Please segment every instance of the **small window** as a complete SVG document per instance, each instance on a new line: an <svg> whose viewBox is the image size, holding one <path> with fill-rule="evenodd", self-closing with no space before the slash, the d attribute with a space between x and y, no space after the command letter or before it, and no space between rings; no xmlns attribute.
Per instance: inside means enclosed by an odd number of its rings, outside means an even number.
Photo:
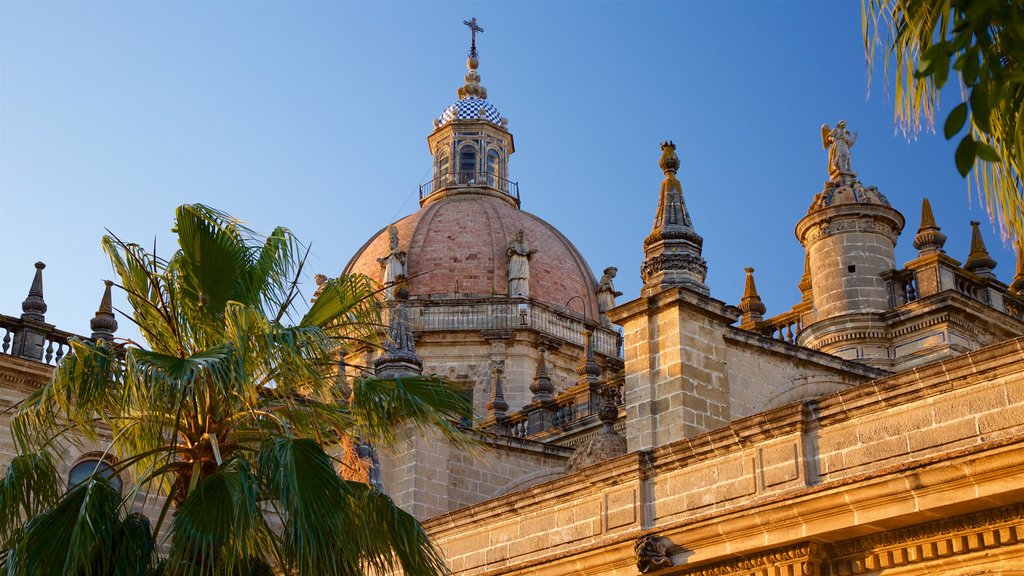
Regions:
<svg viewBox="0 0 1024 576"><path fill-rule="evenodd" d="M856 271L856 266L854 265L848 265L847 267L848 273L855 273Z"/></svg>
<svg viewBox="0 0 1024 576"><path fill-rule="evenodd" d="M123 483L120 477L116 474L111 466L108 462L94 458L90 458L79 462L73 466L69 472L68 479L68 491L72 490L87 481L93 475L106 478L119 494L122 493Z"/></svg>
<svg viewBox="0 0 1024 576"><path fill-rule="evenodd" d="M475 183L476 169L476 152L471 146L465 146L460 152L459 163L460 183Z"/></svg>
<svg viewBox="0 0 1024 576"><path fill-rule="evenodd" d="M443 152L439 154L437 164L437 174L438 178L443 180L446 176L447 177L450 171L450 161L449 157L447 153Z"/></svg>
<svg viewBox="0 0 1024 576"><path fill-rule="evenodd" d="M494 187L501 173L500 168L500 158L498 152L494 150L490 150L487 155L487 165L488 185Z"/></svg>

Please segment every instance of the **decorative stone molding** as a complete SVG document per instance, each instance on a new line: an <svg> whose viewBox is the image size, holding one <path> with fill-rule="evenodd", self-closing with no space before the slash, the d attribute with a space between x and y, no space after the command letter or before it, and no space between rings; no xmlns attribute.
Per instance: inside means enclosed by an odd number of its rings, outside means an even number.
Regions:
<svg viewBox="0 0 1024 576"><path fill-rule="evenodd" d="M699 275L702 281L706 280L707 270L707 266L706 262L702 257L691 254L681 253L663 253L648 258L643 263L641 269L641 277L645 282L656 273L668 270L684 270Z"/></svg>
<svg viewBox="0 0 1024 576"><path fill-rule="evenodd" d="M833 574L847 576L874 572L887 568L927 562L944 558L1007 546L1024 544L1024 504L1019 503L1001 508L986 510L963 516L935 521L930 523L830 545L827 549Z"/></svg>
<svg viewBox="0 0 1024 576"><path fill-rule="evenodd" d="M850 219L834 220L826 219L821 222L811 226L803 236L804 246L807 247L823 239L840 233L851 232L877 233L883 235L886 239L895 244L899 234L900 230L885 222L873 219Z"/></svg>
<svg viewBox="0 0 1024 576"><path fill-rule="evenodd" d="M820 568L825 556L824 548L814 543L804 543L794 546L777 549L762 553L677 572L678 576L723 576L737 574L790 574L804 576L816 576L822 573Z"/></svg>

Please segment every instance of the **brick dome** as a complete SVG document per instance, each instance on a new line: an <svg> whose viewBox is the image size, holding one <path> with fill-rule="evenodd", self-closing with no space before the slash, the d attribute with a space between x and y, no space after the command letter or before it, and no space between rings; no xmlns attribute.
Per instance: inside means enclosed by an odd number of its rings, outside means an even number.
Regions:
<svg viewBox="0 0 1024 576"><path fill-rule="evenodd" d="M412 298L434 297L439 298L504 296L508 294L508 260L506 250L519 229L524 229L527 245L537 252L530 258L530 297L561 311L568 310L595 322L599 320L595 278L589 266L572 243L546 221L515 207L504 199L484 194L458 194L430 203L396 223L401 249L407 252L408 289ZM354 256L345 269L345 273L362 273L379 282L382 278L382 265L377 261L389 253L388 233L385 228L373 236Z"/></svg>

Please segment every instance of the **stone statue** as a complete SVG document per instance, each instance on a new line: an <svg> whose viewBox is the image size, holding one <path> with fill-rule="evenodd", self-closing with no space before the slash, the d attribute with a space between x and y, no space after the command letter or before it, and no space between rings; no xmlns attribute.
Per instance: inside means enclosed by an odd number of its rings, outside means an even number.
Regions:
<svg viewBox="0 0 1024 576"><path fill-rule="evenodd" d="M316 301L322 293L325 286L329 279L326 275L320 274L314 274L314 279L317 286L311 299L311 302L316 302Z"/></svg>
<svg viewBox="0 0 1024 576"><path fill-rule="evenodd" d="M851 177L856 176L851 167L851 149L857 138L857 131L852 134L846 129L846 120L840 120L834 129L825 124L821 127L823 147L829 151L828 164L829 177L833 182L840 183L844 177Z"/></svg>
<svg viewBox="0 0 1024 576"><path fill-rule="evenodd" d="M603 325L608 326L612 324L605 314L607 311L615 306L615 298L624 294L620 291L616 291L613 284L613 280L617 274L617 267L609 267L603 270L603 275L598 285L597 292L598 307L601 314L601 320Z"/></svg>
<svg viewBox="0 0 1024 576"><path fill-rule="evenodd" d="M402 282L406 277L406 252L400 250L399 243L398 228L393 224L388 225L389 243L389 254L384 258L377 258L378 262L382 264L383 268L383 276L382 280L385 285L384 292L387 299L393 299L394 295L395 286Z"/></svg>
<svg viewBox="0 0 1024 576"><path fill-rule="evenodd" d="M648 573L662 568L674 566L673 560L667 555L667 547L658 536L652 535L648 535L638 538L635 542L634 548L636 557L637 569L642 573Z"/></svg>
<svg viewBox="0 0 1024 576"><path fill-rule="evenodd" d="M525 233L523 229L519 229L515 237L509 244L507 254L509 258L508 272L509 282L509 297L529 297L529 259L537 250L530 250L524 239Z"/></svg>

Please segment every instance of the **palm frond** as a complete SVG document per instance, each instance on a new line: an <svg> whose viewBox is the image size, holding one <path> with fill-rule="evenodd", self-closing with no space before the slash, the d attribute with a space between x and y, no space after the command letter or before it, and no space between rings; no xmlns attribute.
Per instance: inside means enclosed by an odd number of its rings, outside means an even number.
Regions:
<svg viewBox="0 0 1024 576"><path fill-rule="evenodd" d="M30 518L52 507L59 499L62 493L62 485L51 456L46 452L17 454L8 465L6 472L0 483L0 536L6 549L14 536L20 532L24 518Z"/></svg>
<svg viewBox="0 0 1024 576"><path fill-rule="evenodd" d="M438 430L449 440L460 446L472 445L472 439L460 429L458 423L472 416L472 401L441 378L420 376L389 379L367 378L357 379L352 388L350 407L360 433L375 443L390 444L396 440L395 433L403 423L410 423L422 430Z"/></svg>

